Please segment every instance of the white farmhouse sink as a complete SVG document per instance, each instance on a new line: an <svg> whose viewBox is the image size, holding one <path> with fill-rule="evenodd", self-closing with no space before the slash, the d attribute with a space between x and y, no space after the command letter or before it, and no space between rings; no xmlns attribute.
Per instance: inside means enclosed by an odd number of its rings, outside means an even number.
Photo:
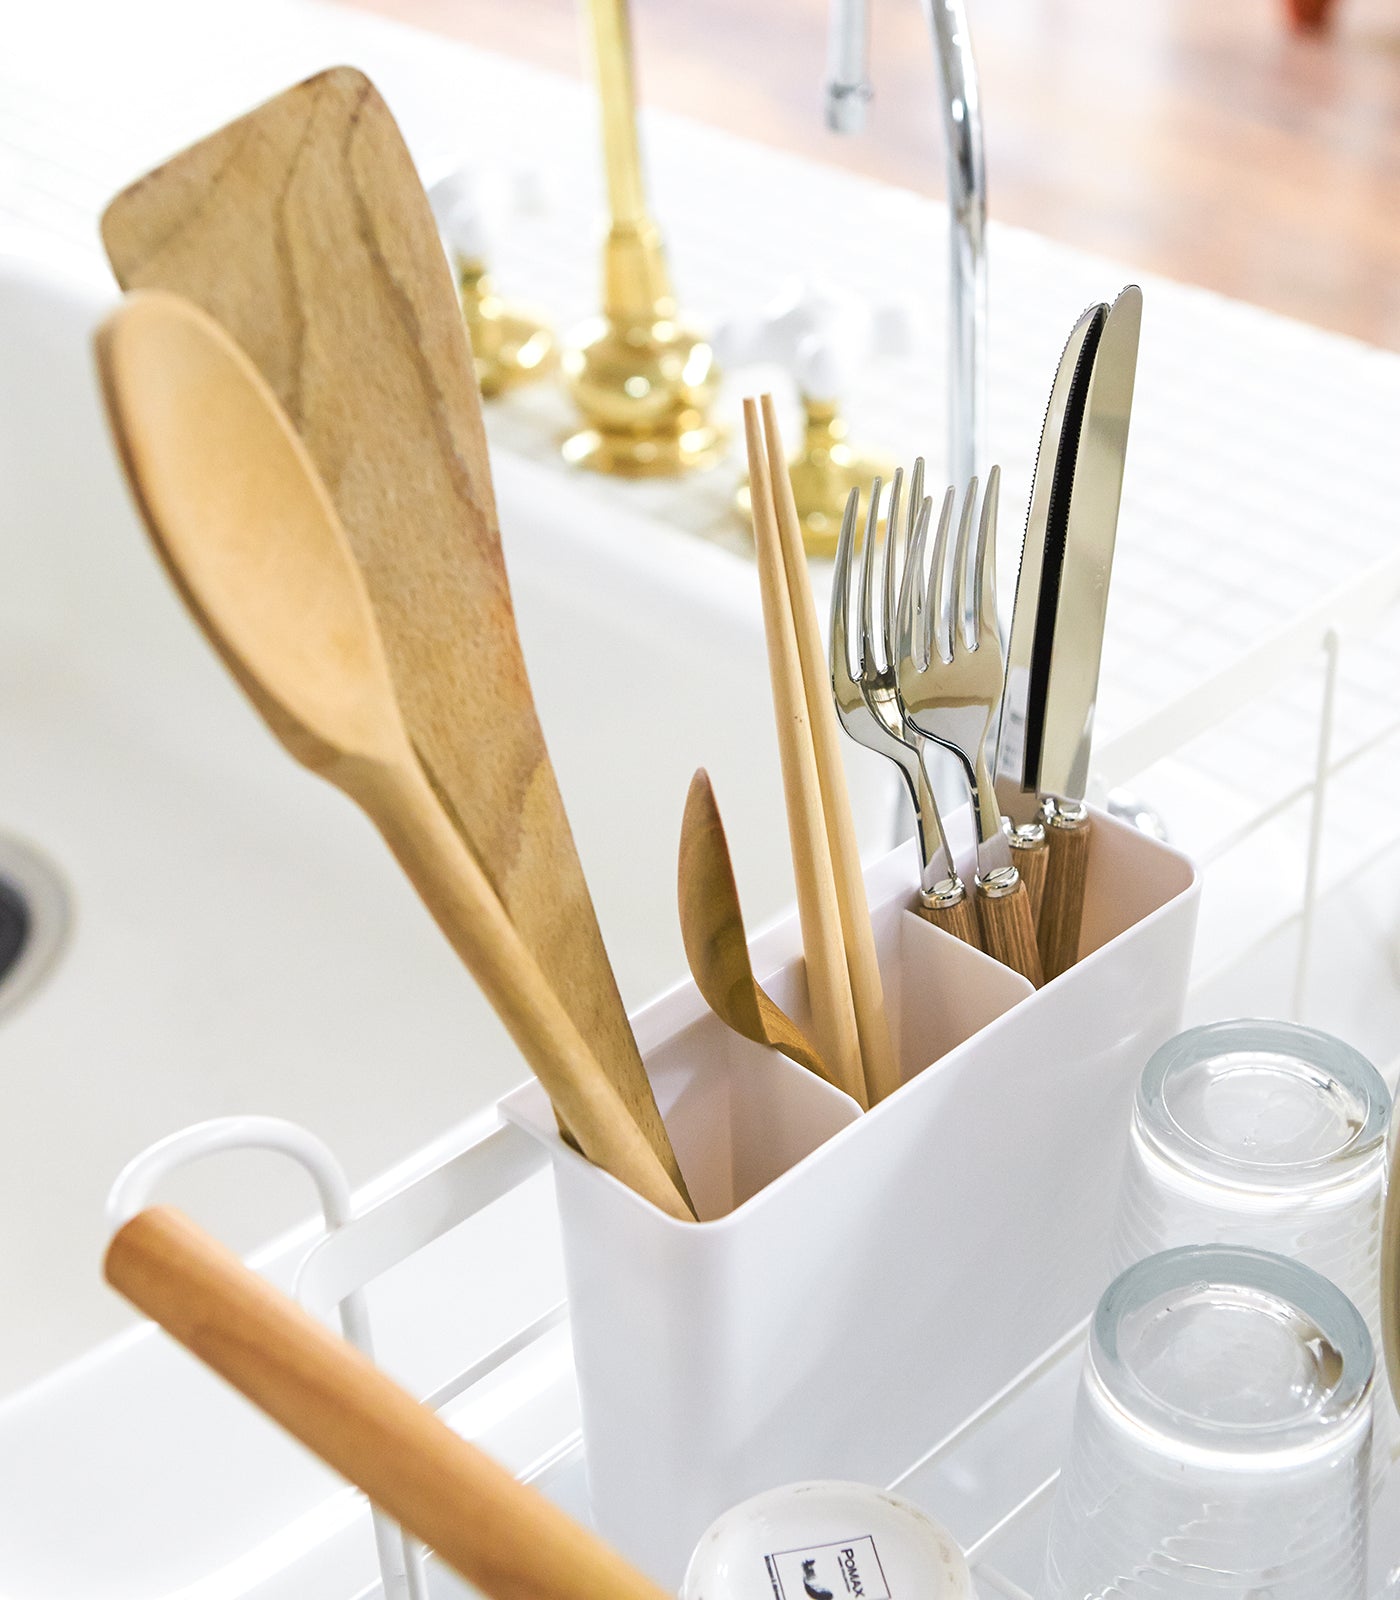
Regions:
<svg viewBox="0 0 1400 1600"><path fill-rule="evenodd" d="M0 1394L15 1391L122 1327L127 1314L99 1283L103 1196L118 1168L143 1145L193 1120L234 1111L291 1116L321 1135L361 1183L461 1122L522 1077L523 1063L367 822L339 794L296 767L269 736L178 603L131 511L105 435L90 361L90 333L113 291L8 262L0 274L0 836L25 842L56 866L70 893L73 933L47 981L0 1019L0 1215ZM750 925L772 919L792 897L755 572L747 561L576 492L568 480L497 450L496 488L520 627L543 722L624 996L634 1006L684 972L675 907L675 852L685 788L696 765L710 768L727 821ZM171 1192L238 1249L249 1249L307 1213L308 1193L268 1159L219 1160ZM893 792L878 762L853 751L852 781L867 851L887 844Z"/></svg>

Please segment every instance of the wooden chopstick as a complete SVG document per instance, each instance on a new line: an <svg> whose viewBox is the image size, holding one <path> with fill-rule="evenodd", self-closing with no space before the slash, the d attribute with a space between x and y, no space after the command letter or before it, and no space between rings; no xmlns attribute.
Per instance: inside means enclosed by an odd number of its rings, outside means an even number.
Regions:
<svg viewBox="0 0 1400 1600"><path fill-rule="evenodd" d="M815 1041L837 1084L864 1108L868 1105L851 980L847 965L837 887L823 809L821 787L760 414L754 400L743 401L758 570L798 907Z"/></svg>
<svg viewBox="0 0 1400 1600"><path fill-rule="evenodd" d="M770 474L789 597L814 748L824 820L835 877L844 948L855 1011L868 1100L873 1105L900 1086L900 1073L890 1031L841 748L841 742L798 515L772 395L761 397Z"/></svg>

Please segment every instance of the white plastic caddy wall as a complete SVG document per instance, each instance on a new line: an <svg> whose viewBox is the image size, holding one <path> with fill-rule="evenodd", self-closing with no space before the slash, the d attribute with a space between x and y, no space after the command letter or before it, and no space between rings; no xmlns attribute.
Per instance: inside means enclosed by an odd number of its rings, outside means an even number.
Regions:
<svg viewBox="0 0 1400 1600"><path fill-rule="evenodd" d="M673 1590L692 1548L712 1518L752 1493L800 1478L834 1477L890 1483L1090 1312L1105 1280L1109 1238L1135 1082L1150 1052L1180 1027L1198 899L1196 873L1180 854L1096 812L1080 963L1041 990L912 914L913 847L894 852L866 874L904 1085L869 1114L804 1069L731 1033L686 983L634 1017L639 1042L701 1222L672 1221L561 1142L545 1095L531 1083L503 1102L505 1114L548 1145L554 1162L591 1499L599 1531ZM795 919L755 942L754 971L780 1005L803 1020L808 1006Z"/></svg>

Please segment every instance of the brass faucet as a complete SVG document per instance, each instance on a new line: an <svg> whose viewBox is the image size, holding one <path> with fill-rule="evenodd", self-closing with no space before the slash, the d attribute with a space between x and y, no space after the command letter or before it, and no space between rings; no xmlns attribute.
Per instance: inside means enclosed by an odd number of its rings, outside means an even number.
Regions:
<svg viewBox="0 0 1400 1600"><path fill-rule="evenodd" d="M574 331L560 359L565 380L585 425L563 444L564 457L574 464L621 476L671 475L713 463L723 451L724 433L710 418L720 379L709 342L679 318L659 232L647 209L637 126L628 0L586 0L600 100L610 223L604 247L602 311Z"/></svg>

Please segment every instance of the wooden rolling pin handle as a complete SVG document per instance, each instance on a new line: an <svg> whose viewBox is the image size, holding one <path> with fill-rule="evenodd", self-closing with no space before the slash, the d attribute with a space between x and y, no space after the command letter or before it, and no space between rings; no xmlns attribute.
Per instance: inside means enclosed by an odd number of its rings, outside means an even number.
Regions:
<svg viewBox="0 0 1400 1600"><path fill-rule="evenodd" d="M976 908L959 878L945 878L936 883L931 890L921 891L913 908L919 916L977 949L982 948Z"/></svg>
<svg viewBox="0 0 1400 1600"><path fill-rule="evenodd" d="M1048 862L1048 844L1044 827L1039 821L1011 828L1007 838L1012 850L1012 860L1025 885L1030 902L1032 918L1038 924L1044 893Z"/></svg>
<svg viewBox="0 0 1400 1600"><path fill-rule="evenodd" d="M978 877L978 913L986 952L1039 987L1044 980L1027 890L1014 866L994 870Z"/></svg>
<svg viewBox="0 0 1400 1600"><path fill-rule="evenodd" d="M1038 922L1038 939L1045 978L1047 982L1072 966L1078 958L1091 832L1089 813L1083 805L1046 800L1044 813L1048 847L1048 864L1045 889Z"/></svg>
<svg viewBox="0 0 1400 1600"><path fill-rule="evenodd" d="M409 1395L356 1349L341 1340L177 1211L158 1207L140 1213L118 1232L106 1254L107 1282L344 1477L493 1600L671 1600L662 1589L537 1492L528 1489Z"/></svg>

